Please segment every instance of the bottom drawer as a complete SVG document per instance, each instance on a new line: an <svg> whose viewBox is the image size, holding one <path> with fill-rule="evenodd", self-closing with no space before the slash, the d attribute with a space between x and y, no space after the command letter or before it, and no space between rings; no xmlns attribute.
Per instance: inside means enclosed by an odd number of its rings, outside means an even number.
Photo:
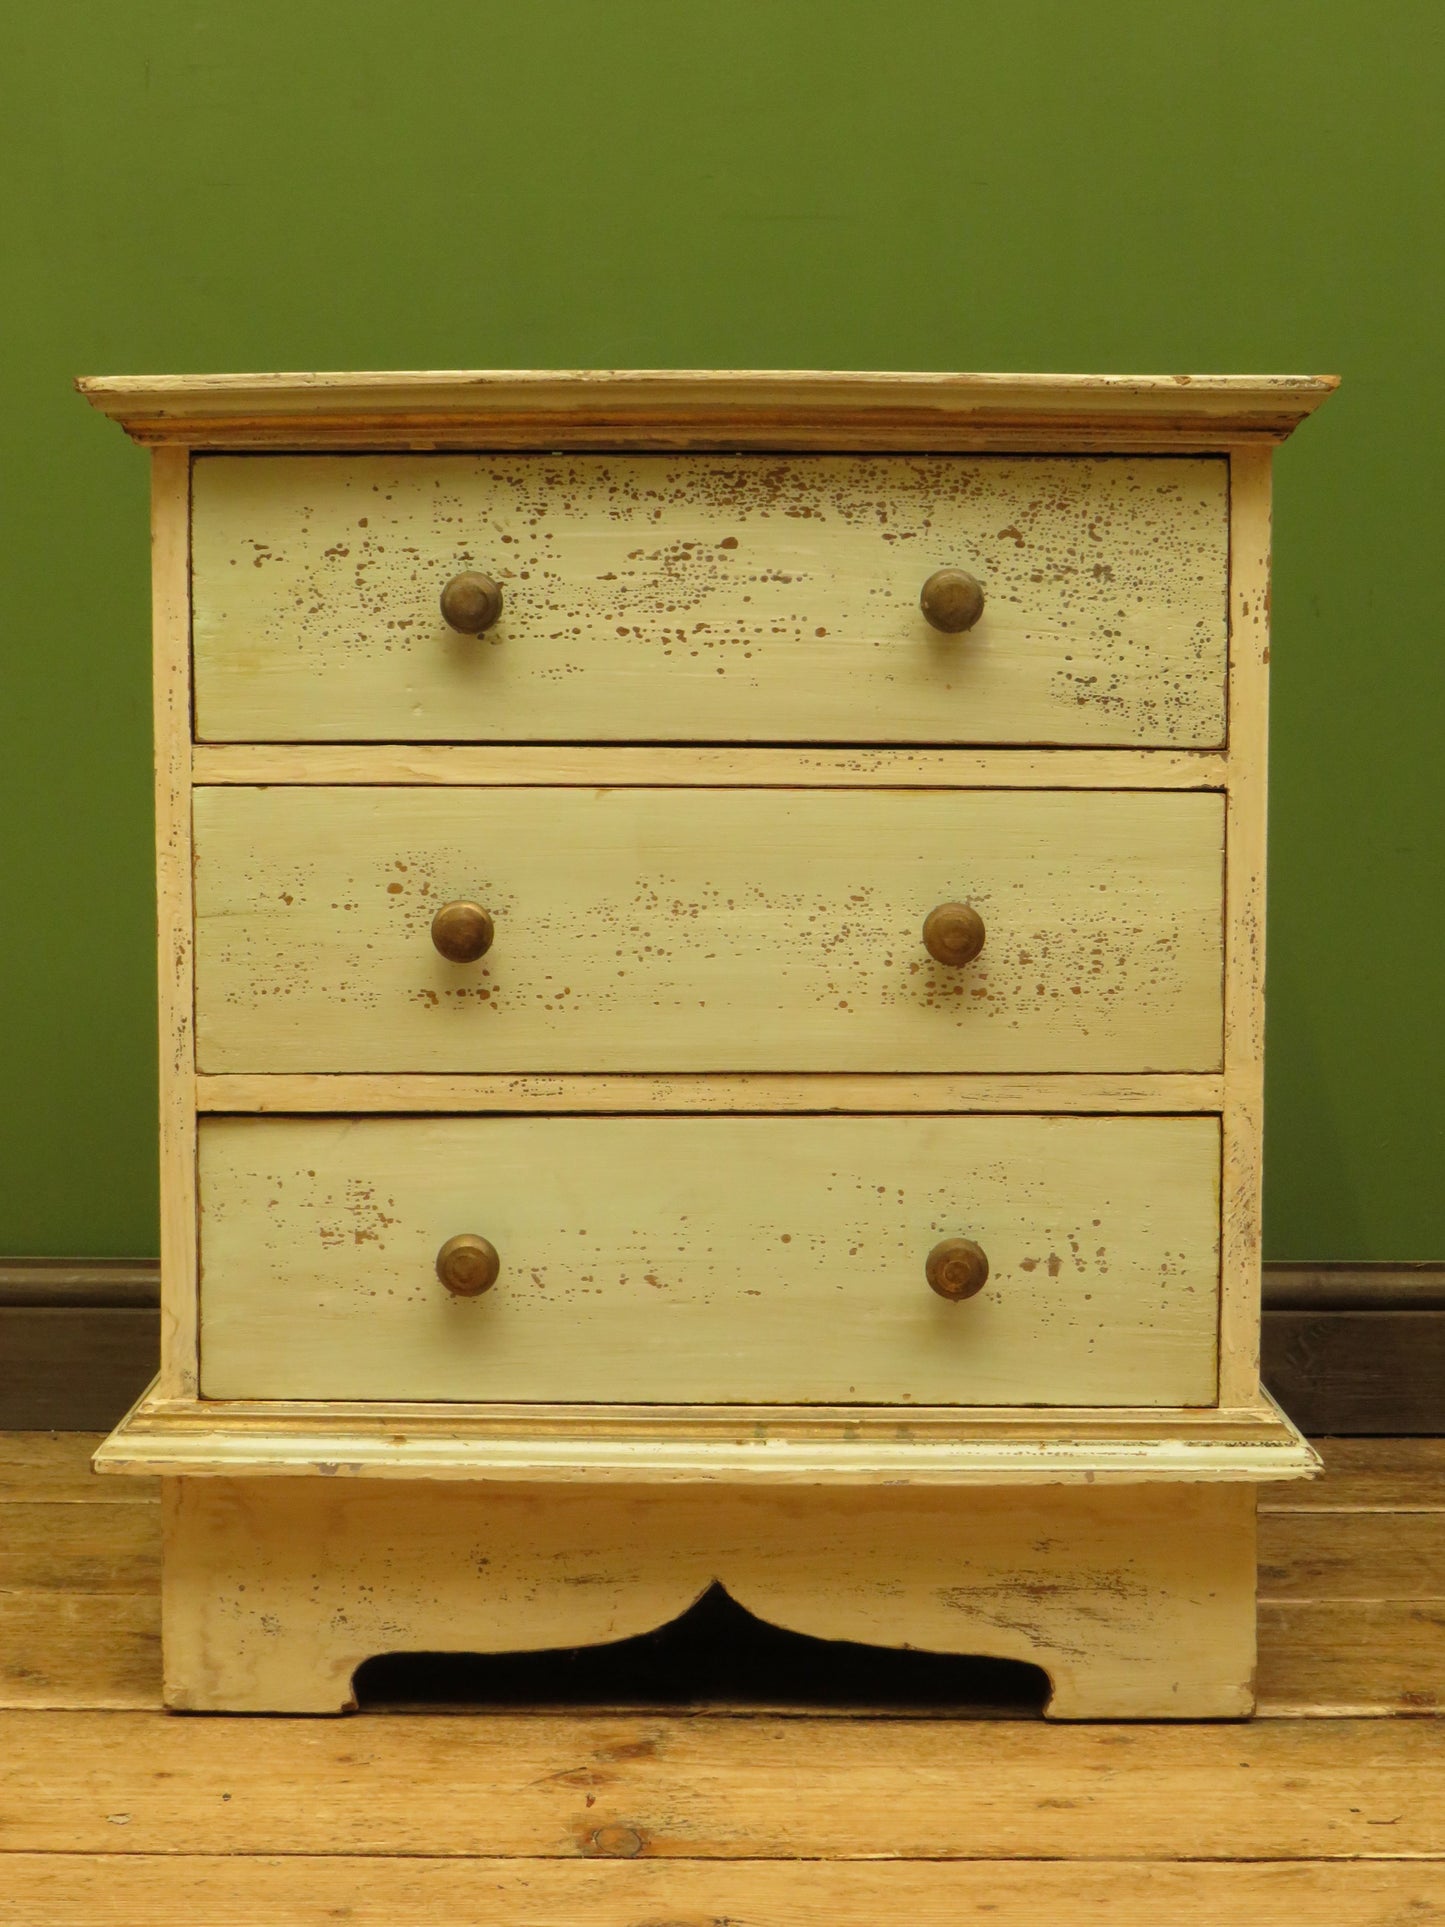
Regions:
<svg viewBox="0 0 1445 1927"><path fill-rule="evenodd" d="M1207 1406L1215 1400L1220 1140L1214 1117L909 1116L205 1118L200 1125L201 1393L211 1399ZM501 1258L496 1282L480 1297L453 1297L437 1276L437 1250L459 1233L484 1236ZM937 1296L925 1272L931 1249L951 1237L971 1239L988 1255L988 1282L962 1302Z"/></svg>

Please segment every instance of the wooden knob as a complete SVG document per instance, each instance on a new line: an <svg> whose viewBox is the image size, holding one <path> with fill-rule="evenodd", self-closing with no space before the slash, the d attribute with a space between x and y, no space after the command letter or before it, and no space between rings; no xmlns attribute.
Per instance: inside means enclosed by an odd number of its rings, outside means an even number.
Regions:
<svg viewBox="0 0 1445 1927"><path fill-rule="evenodd" d="M951 634L961 633L973 627L981 616L984 605L984 591L978 580L966 571L954 568L944 568L933 573L924 583L920 597L920 605L927 622L937 630Z"/></svg>
<svg viewBox="0 0 1445 1927"><path fill-rule="evenodd" d="M925 1269L928 1284L936 1294L952 1302L968 1299L981 1291L989 1276L989 1261L983 1249L973 1240L965 1238L950 1238L938 1243L928 1254Z"/></svg>
<svg viewBox="0 0 1445 1927"><path fill-rule="evenodd" d="M922 933L924 945L935 961L948 966L965 966L980 954L985 942L985 925L979 913L969 904L953 902L937 906L925 919Z"/></svg>
<svg viewBox="0 0 1445 1927"><path fill-rule="evenodd" d="M442 615L449 627L461 634L480 635L498 620L502 607L502 590L490 576L476 572L464 572L452 578L441 591L440 602Z"/></svg>
<svg viewBox="0 0 1445 1927"><path fill-rule="evenodd" d="M436 1260L437 1275L447 1290L455 1296L470 1297L481 1295L495 1285L500 1269L499 1253L486 1238L473 1234L461 1234L446 1241L438 1252Z"/></svg>
<svg viewBox="0 0 1445 1927"><path fill-rule="evenodd" d="M494 938L494 925L491 917L483 907L471 901L457 901L444 905L434 916L431 926L431 937L437 951L450 962L467 963L478 961L490 948Z"/></svg>

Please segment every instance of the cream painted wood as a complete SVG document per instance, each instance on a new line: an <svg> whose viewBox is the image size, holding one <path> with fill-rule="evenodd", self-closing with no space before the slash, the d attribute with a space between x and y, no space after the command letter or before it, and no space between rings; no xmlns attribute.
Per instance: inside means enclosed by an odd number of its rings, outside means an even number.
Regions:
<svg viewBox="0 0 1445 1927"><path fill-rule="evenodd" d="M190 458L184 449L162 448L152 455L151 498L154 758L157 882L160 1222L162 1360L161 1383L167 1393L182 1396L195 1392L197 1292L194 1077L195 1073L191 769L189 546Z"/></svg>
<svg viewBox="0 0 1445 1927"><path fill-rule="evenodd" d="M712 370L493 370L94 377L76 383L84 397L142 442L175 441L190 447L615 448L1016 449L1045 452L1134 449L1168 452L1282 440L1339 385L1335 376L1027 374Z"/></svg>
<svg viewBox="0 0 1445 1927"><path fill-rule="evenodd" d="M1218 1075L946 1075L698 1074L679 1076L503 1076L272 1074L220 1073L196 1078L196 1107L201 1112L256 1114L303 1112L766 1112L824 1113L924 1111L969 1112L1164 1113L1219 1112L1224 1080Z"/></svg>
<svg viewBox="0 0 1445 1927"><path fill-rule="evenodd" d="M1227 463L1204 459L522 455L197 457L192 545L196 734L208 740L621 740L1107 744L1215 747L1225 738ZM984 615L965 636L941 636L918 608L923 580L945 564L966 568L985 584ZM482 638L456 636L443 622L437 599L449 577L474 568L502 584L502 617Z"/></svg>
<svg viewBox="0 0 1445 1927"><path fill-rule="evenodd" d="M1271 525L1270 459L1246 448L1237 452L1231 464L1230 780L1227 804L1224 1169L1225 1202L1221 1310L1221 1398L1241 1396L1258 1383L1261 1287L1269 636Z"/></svg>
<svg viewBox="0 0 1445 1927"><path fill-rule="evenodd" d="M758 1618L815 1637L1023 1659L1047 1670L1054 1719L1238 1717L1251 1711L1254 1658L1254 1492L1244 1487L1198 1487L981 1491L960 1497L875 1489L795 1495L694 1485L668 1494L294 1480L166 1480L163 1609L167 1705L188 1710L336 1713L349 1707L354 1669L373 1653L398 1650L502 1651L594 1644L638 1635L678 1616L715 1581Z"/></svg>
<svg viewBox="0 0 1445 1927"><path fill-rule="evenodd" d="M164 1401L147 1394L94 1457L97 1471L133 1475L264 1478L321 1475L329 1478L660 1487L680 1485L942 1487L1259 1483L1314 1478L1320 1457L1269 1399L1242 1409L909 1407L905 1418L889 1406L455 1405L391 1401Z"/></svg>
<svg viewBox="0 0 1445 1927"><path fill-rule="evenodd" d="M1205 1072L1220 1066L1222 799L1212 793L615 791L460 789L216 789L196 792L198 1062L202 1071L902 1071ZM936 903L971 900L989 927L984 955L964 969L934 964L921 946L921 922ZM497 940L481 964L454 965L437 956L428 933L434 909L456 897L483 902L496 920Z"/></svg>
<svg viewBox="0 0 1445 1927"><path fill-rule="evenodd" d="M197 784L413 785L420 784L683 787L732 785L753 788L980 788L1225 789L1228 764L1224 755L1209 751L1030 749L783 748L634 745L199 744L191 752Z"/></svg>
<svg viewBox="0 0 1445 1927"><path fill-rule="evenodd" d="M168 1672L175 1704L336 1708L356 1659L377 1645L564 1641L657 1623L717 1576L754 1610L814 1633L1033 1656L1054 1674L1056 1715L1245 1711L1253 1596L1252 1482L1310 1476L1316 1458L1257 1385L1268 450L1330 393L1333 379L500 372L119 379L84 384L89 399L159 451L155 466L157 792L161 975L163 1376L96 1456L101 1470L169 1476ZM681 1324L716 1334L683 1369L811 1372L790 1402L728 1404L670 1378L664 1289L610 1322L576 1294L546 1367L633 1374L587 1398L287 1398L270 1374L254 1399L197 1397L195 1120L207 1134L330 1133L334 1145L493 1133L666 1135L601 1200L643 1244L685 1208L665 1183L692 1131L798 1133L807 1154L772 1161L727 1201L710 1166L714 1252L690 1232ZM1012 1258L977 1301L928 1309L943 1319L1001 1307L1015 1367L1072 1373L1066 1404L876 1403L827 1395L833 1370L900 1396L914 1385L901 1295L866 1300L823 1264L863 1203L901 1250L908 1208L965 1197L958 1161L905 1168L897 1200L781 1184L789 1162L816 1173L832 1133L1021 1134L1046 1128L1082 1143L1209 1141L1221 1225L1176 1226L1174 1274L1104 1275L1089 1299L1067 1243L1028 1345ZM431 1259L387 1189L371 1227L343 1151L275 1175L273 1219L329 1183L341 1238L288 1294L307 1237L245 1271L238 1233L228 1262L242 1347L252 1302L312 1322L311 1360L371 1324L391 1358L414 1363L407 1283L376 1271L375 1232ZM1112 1251L1142 1246L1183 1195L1124 1152L1100 1156ZM934 986L909 969L926 910L955 896L978 903L990 934L980 963ZM486 896L499 936L466 998L425 937L441 893ZM442 568L488 568L506 584L503 628L481 643L441 633ZM922 576L946 563L984 573L987 614L970 636L935 638L915 609ZM783 1208L812 1210L818 1261L791 1247L769 1298L739 1248ZM1085 1172L1084 1157L1006 1165L1014 1236L1038 1232L1041 1191ZM563 1239L538 1202L551 1171L601 1192L604 1160L533 1156L505 1200ZM200 724L218 738L192 745L187 495L199 450ZM1191 1408L1181 1324L1217 1303L1218 1379ZM842 1360L799 1319L763 1353L749 1335L791 1305L822 1305L853 1348ZM1083 1403L1144 1344L1161 1357L1117 1405ZM559 492L504 521L475 507L547 474ZM235 505L212 501L210 479L308 485ZM190 793L195 783L203 952L193 972ZM352 512L357 478L391 475L394 500ZM724 530L724 476L746 477L746 516ZM527 1280L528 1335L542 1331L549 1294ZM447 1184L444 1156L413 1176L434 1201ZM506 1312L505 1273L472 1329ZM465 477L449 504L415 478ZM641 506L637 487L661 476L673 494ZM1055 1356L1065 1309L1088 1317ZM316 1311L321 1273L343 1312Z"/></svg>
<svg viewBox="0 0 1445 1927"><path fill-rule="evenodd" d="M204 1119L200 1130L202 1395L211 1398L922 1403L1205 1406L1216 1398L1219 1125L1210 1118L552 1118ZM964 1234L983 1245L992 1268L984 1292L958 1305L938 1298L925 1283L925 1258L940 1239ZM501 1254L501 1277L480 1299L451 1298L434 1272L438 1247L461 1232L481 1233Z"/></svg>

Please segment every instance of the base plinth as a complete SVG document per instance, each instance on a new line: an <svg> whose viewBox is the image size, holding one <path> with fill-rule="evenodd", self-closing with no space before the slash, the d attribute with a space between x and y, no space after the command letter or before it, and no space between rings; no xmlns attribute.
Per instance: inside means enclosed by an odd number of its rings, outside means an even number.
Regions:
<svg viewBox="0 0 1445 1927"><path fill-rule="evenodd" d="M364 1659L390 1651L512 1651L601 1644L647 1632L678 1617L715 1581L756 1618L818 1638L1023 1660L1044 1668L1053 1686L1046 1713L1056 1719L1241 1717L1252 1712L1255 1635L1255 1491L1253 1485L1185 1484L929 1489L552 1486L288 1478L166 1478L163 1650L166 1703L177 1710L333 1714L353 1707L352 1676Z"/></svg>

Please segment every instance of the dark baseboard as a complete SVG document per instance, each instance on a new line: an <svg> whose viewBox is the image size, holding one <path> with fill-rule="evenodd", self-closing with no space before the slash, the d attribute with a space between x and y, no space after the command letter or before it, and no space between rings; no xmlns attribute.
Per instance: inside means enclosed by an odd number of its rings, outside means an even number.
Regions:
<svg viewBox="0 0 1445 1927"><path fill-rule="evenodd" d="M155 1373L159 1347L158 1266L155 1261L79 1260L0 1261L0 1430L106 1431L120 1419Z"/></svg>
<svg viewBox="0 0 1445 1927"><path fill-rule="evenodd" d="M1299 1426L1310 1435L1445 1435L1445 1264L1273 1264L1264 1268L1263 1373L1266 1385ZM0 1263L0 1429L104 1431L118 1421L154 1374L159 1343L158 1270L153 1261L32 1260Z"/></svg>
<svg viewBox="0 0 1445 1927"><path fill-rule="evenodd" d="M1445 1264L1282 1264L1265 1266L1261 1372L1268 1389L1308 1435L1445 1435Z"/></svg>

